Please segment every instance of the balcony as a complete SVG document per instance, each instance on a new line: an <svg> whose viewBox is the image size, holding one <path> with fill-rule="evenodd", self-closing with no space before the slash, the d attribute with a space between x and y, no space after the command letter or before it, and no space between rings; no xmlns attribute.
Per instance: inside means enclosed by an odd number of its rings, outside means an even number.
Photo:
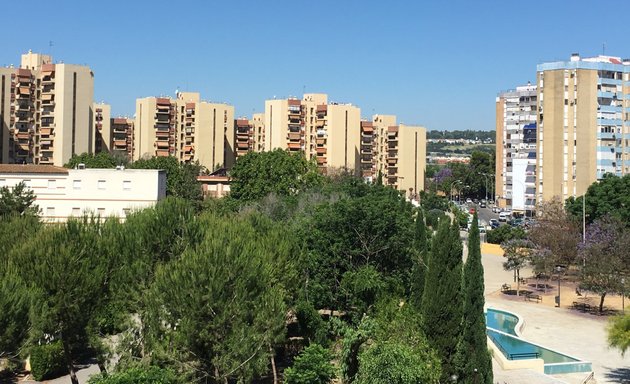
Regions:
<svg viewBox="0 0 630 384"><path fill-rule="evenodd" d="M288 139L291 140L300 140L302 137L301 133L298 133L292 132L288 134Z"/></svg>
<svg viewBox="0 0 630 384"><path fill-rule="evenodd" d="M323 155L327 153L327 149L324 147L317 147L316 150L317 155Z"/></svg>

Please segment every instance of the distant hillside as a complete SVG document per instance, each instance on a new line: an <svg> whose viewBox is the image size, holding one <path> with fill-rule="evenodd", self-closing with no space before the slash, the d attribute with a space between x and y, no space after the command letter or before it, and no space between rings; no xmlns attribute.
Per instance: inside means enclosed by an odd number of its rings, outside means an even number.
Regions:
<svg viewBox="0 0 630 384"><path fill-rule="evenodd" d="M489 131L473 130L464 130L446 131L432 130L427 132L427 139L442 139L455 140L459 139L470 140L477 140L485 144L490 144L495 142L495 134L496 134L494 130Z"/></svg>

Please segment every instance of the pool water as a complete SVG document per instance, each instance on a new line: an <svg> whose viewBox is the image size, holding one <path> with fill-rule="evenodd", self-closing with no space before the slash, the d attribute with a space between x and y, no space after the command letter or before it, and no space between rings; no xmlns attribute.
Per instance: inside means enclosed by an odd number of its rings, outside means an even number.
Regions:
<svg viewBox="0 0 630 384"><path fill-rule="evenodd" d="M523 340L517 336L515 328L519 320L517 316L508 312L492 309L488 309L486 313L486 323L488 336L509 360L514 360L538 358L542 358L544 362L544 370L546 374L554 374L578 372L589 372L592 370L591 363L582 361L560 353Z"/></svg>

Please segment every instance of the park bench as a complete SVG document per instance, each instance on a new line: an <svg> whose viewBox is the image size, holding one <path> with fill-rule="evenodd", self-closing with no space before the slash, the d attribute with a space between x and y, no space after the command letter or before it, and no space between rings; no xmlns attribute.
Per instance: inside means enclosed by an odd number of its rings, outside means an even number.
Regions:
<svg viewBox="0 0 630 384"><path fill-rule="evenodd" d="M525 300L530 301L535 301L538 303L542 301L542 297L541 295L529 293L525 296Z"/></svg>

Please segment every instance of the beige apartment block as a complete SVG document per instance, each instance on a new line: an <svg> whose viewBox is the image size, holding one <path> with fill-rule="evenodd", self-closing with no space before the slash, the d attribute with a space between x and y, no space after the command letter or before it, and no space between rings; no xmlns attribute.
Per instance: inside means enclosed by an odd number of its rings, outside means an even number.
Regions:
<svg viewBox="0 0 630 384"><path fill-rule="evenodd" d="M375 157L376 135L374 129L374 123L371 121L361 121L360 125L361 125L360 159L360 174L363 179L369 182L374 182L377 173Z"/></svg>
<svg viewBox="0 0 630 384"><path fill-rule="evenodd" d="M132 160L133 156L134 134L134 119L123 117L110 118L111 134L111 154L119 154L128 159L128 160Z"/></svg>
<svg viewBox="0 0 630 384"><path fill-rule="evenodd" d="M538 146L537 169L537 201L543 201L558 195L563 199L584 194L589 186L608 173L620 176L630 173L630 133L629 129L630 61L610 56L600 56L589 58L581 58L575 53L569 61L539 64L537 69L538 95Z"/></svg>
<svg viewBox="0 0 630 384"><path fill-rule="evenodd" d="M325 173L329 169L346 169L358 175L360 171L359 144L360 140L360 109L350 104L329 103L327 95L311 93L304 95L302 99L293 98L278 100L267 100L265 104L264 123L262 139L263 143L262 147L265 151L280 148L293 152L302 151L308 159L315 159L320 170Z"/></svg>
<svg viewBox="0 0 630 384"><path fill-rule="evenodd" d="M234 141L235 145L234 153L236 161L239 157L243 156L249 152L255 151L254 139L255 129L253 121L246 118L235 119L234 125L235 135Z"/></svg>
<svg viewBox="0 0 630 384"><path fill-rule="evenodd" d="M165 97L150 97L136 100L136 118L134 126L134 141L133 156L134 160L145 157L160 156L173 156L182 162L193 162L198 161L203 166L210 170L230 164L234 156L234 107L226 104L205 102L201 100L198 93L179 92L176 99Z"/></svg>
<svg viewBox="0 0 630 384"><path fill-rule="evenodd" d="M249 123L253 126L254 132L254 150L258 152L264 151L265 145L265 118L264 113L257 113L252 115L252 119Z"/></svg>
<svg viewBox="0 0 630 384"><path fill-rule="evenodd" d="M94 128L94 144L93 148L95 153L104 152L111 152L111 139L112 141L111 132L111 106L105 103L93 104L93 120L92 124Z"/></svg>
<svg viewBox="0 0 630 384"><path fill-rule="evenodd" d="M51 56L29 52L23 55L20 68L0 68L0 114L2 118L0 133L0 158L3 163L47 164L62 165L68 161L72 155L94 151L93 102L93 91L94 77L90 67L70 64L54 63Z"/></svg>
<svg viewBox="0 0 630 384"><path fill-rule="evenodd" d="M426 165L426 128L419 126L412 126L401 124L396 125L396 117L392 115L375 115L373 119L374 139L373 149L374 169L382 174L383 183L405 193L408 198L417 197L418 193L424 189L424 176Z"/></svg>

